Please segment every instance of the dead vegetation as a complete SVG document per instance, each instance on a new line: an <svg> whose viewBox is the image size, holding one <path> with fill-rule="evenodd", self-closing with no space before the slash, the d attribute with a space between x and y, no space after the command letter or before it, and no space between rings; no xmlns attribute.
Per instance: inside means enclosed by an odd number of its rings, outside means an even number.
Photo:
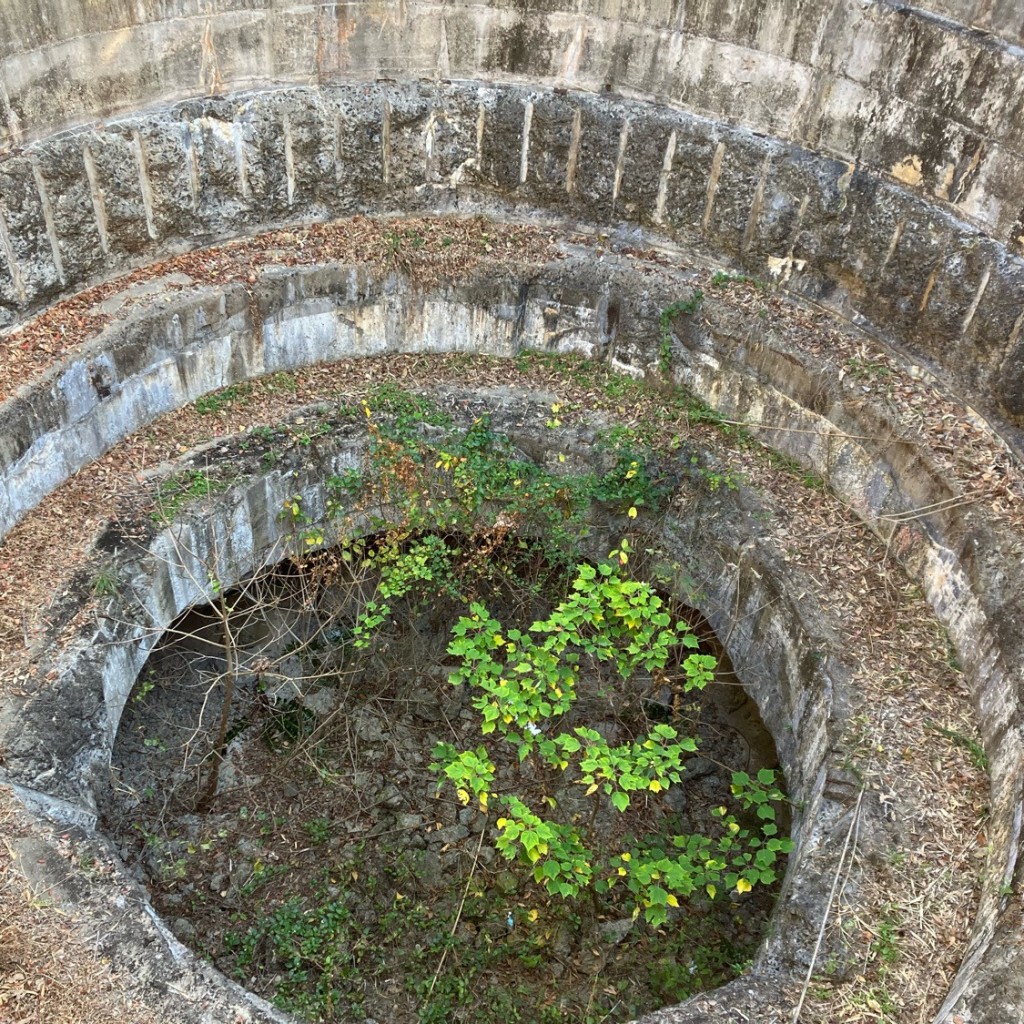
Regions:
<svg viewBox="0 0 1024 1024"><path fill-rule="evenodd" d="M0 787L0 833L4 837L0 847L0 1020L8 1024L153 1024L158 1019L125 992L124 982L92 944L83 938L78 922L63 908L55 905L51 892L35 890L19 868L14 855L14 842L38 832L38 828L26 820L9 788Z"/></svg>
<svg viewBox="0 0 1024 1024"><path fill-rule="evenodd" d="M815 597L842 630L845 656L856 665L856 707L844 743L863 785L863 799L893 809L910 840L856 894L839 889L831 923L861 952L859 971L850 978L833 978L824 962L810 983L802 1021L927 1021L960 961L972 919L985 849L986 778L974 739L969 696L948 639L917 587L905 577L889 550L821 485L766 457L763 450L711 425L695 426L688 409L666 410L660 393L612 377L604 367L571 374L562 360L508 362L457 357L393 356L329 366L254 382L210 415L189 406L141 431L68 482L0 544L0 607L5 689L11 694L34 671L33 649L50 628L49 611L87 561L88 547L112 509L140 500L140 473L206 442L258 424L274 424L324 395L364 394L368 383L392 379L407 387L453 379L461 388L511 384L556 392L565 416L599 408L627 425L653 421L664 434L685 432L716 450L735 475L766 491L786 513L767 523L781 549L820 585ZM788 341L842 368L841 385L888 405L892 421L944 471L955 494L947 507L969 506L992 521L1019 528L1023 520L1021 476L1003 444L930 382L903 372L893 359L835 331L824 316L797 311L776 297L745 286L734 290L736 303L766 308ZM36 905L8 857L4 863L0 945L6 958L0 1010L16 1022L126 1020L111 975L70 940L71 922ZM139 275L185 272L198 282L245 280L267 259L282 263L355 258L370 246L381 269L393 260L392 244L378 222L359 221L335 234L287 233L182 258ZM6 392L86 340L106 322L92 311L97 301L135 278L109 284L54 308L13 336L0 377ZM496 226L491 252L479 244L480 224L465 238L444 245L449 223L402 220L401 229L431 241L411 249L410 259L435 260L433 273L453 274L462 241L473 259L504 259L509 250L543 259L554 254L543 235ZM5 797L4 827L15 827L9 798ZM41 563L40 552L59 552L61 560Z"/></svg>

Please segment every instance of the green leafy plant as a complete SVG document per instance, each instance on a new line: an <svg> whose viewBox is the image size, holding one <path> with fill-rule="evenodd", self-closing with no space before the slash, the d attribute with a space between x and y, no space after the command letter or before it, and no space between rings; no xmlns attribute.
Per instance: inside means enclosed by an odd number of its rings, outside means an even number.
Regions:
<svg viewBox="0 0 1024 1024"><path fill-rule="evenodd" d="M250 386L245 384L235 384L200 397L195 401L195 409L201 415L208 415L220 413L239 401L248 396L251 390Z"/></svg>
<svg viewBox="0 0 1024 1024"><path fill-rule="evenodd" d="M625 680L638 671L663 670L673 655L678 656L686 691L703 688L713 678L715 659L698 651L699 643L685 623L675 622L652 586L623 576L630 546L625 542L600 565L580 564L570 594L547 619L535 622L526 630L506 629L478 602L456 624L448 651L461 662L451 675L452 685L469 685L483 738L494 736L514 747L520 763L534 756L550 769L571 772L593 802L592 827L604 802L621 814L629 809L634 793L659 795L681 782L687 755L696 751L696 741L664 723L632 742L612 745L596 730L582 726L560 733L551 729L576 701L579 676L589 665L608 664ZM588 888L606 894L623 879L633 911L657 927L680 900L701 888L714 899L720 887L743 893L774 880L776 859L791 849L790 840L778 837L774 803L782 799L771 770L733 773L732 792L744 811L752 813L756 824L746 828L723 806L716 811L717 835L683 835L642 843L618 852L603 849L598 837L574 821L555 821L539 815L517 793L491 793L495 760L484 745L469 753L444 743L435 747L433 769L454 785L463 804L475 797L481 812L500 804L498 849L508 858L519 858L532 867L533 878L550 893L572 899Z"/></svg>
<svg viewBox="0 0 1024 1024"><path fill-rule="evenodd" d="M210 476L206 471L196 468L183 471L158 485L154 500L154 510L150 516L156 523L166 523L172 521L185 506L191 502L222 492L227 489L227 484Z"/></svg>
<svg viewBox="0 0 1024 1024"><path fill-rule="evenodd" d="M119 579L116 572L112 569L108 568L104 568L99 570L93 578L92 587L92 591L95 596L99 598L112 596L118 592L119 584Z"/></svg>
<svg viewBox="0 0 1024 1024"><path fill-rule="evenodd" d="M660 334L659 357L659 366L663 375L668 376L671 366L672 321L680 315L691 315L699 310L704 298L702 290L695 289L688 299L676 301L662 310L659 319Z"/></svg>
<svg viewBox="0 0 1024 1024"><path fill-rule="evenodd" d="M924 722L925 727L943 736L957 746L966 751L973 766L980 771L987 772L989 768L989 759L983 747L977 740L954 729L946 728L927 718Z"/></svg>

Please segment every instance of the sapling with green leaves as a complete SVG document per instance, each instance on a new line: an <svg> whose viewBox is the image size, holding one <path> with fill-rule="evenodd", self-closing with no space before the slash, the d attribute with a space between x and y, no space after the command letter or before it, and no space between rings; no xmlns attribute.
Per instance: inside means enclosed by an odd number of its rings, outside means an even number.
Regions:
<svg viewBox="0 0 1024 1024"><path fill-rule="evenodd" d="M700 889L714 899L720 888L744 892L775 880L775 861L792 847L789 840L778 837L773 804L783 798L771 770L734 773L732 791L745 814L752 811L756 824L746 828L723 806L714 812L714 833L660 837L612 852L597 838L595 824L602 805L625 813L636 797L662 794L683 781L686 758L698 750L696 741L665 722L654 725L646 734L623 744L611 744L599 730L581 726L558 730L577 698L581 674L609 668L624 682L639 672L662 672L671 661L679 662L684 692L702 689L714 678L715 658L702 652L689 624L673 616L651 584L624 575L630 546L624 541L604 563L578 565L570 594L546 617L525 630L504 628L479 601L456 623L448 652L460 660L449 681L470 687L485 743L511 744L521 764L531 757L551 770L571 773L593 803L589 824L553 820L535 812L520 793L494 793L495 753L482 744L474 751L459 751L446 742L435 747L433 769L453 784L463 805L475 801L483 812L499 806L497 849L508 859L518 858L531 867L534 880L551 894L573 899L586 889L601 895L624 881L633 911L657 927L667 918L668 909ZM548 797L549 810L557 810L556 802Z"/></svg>

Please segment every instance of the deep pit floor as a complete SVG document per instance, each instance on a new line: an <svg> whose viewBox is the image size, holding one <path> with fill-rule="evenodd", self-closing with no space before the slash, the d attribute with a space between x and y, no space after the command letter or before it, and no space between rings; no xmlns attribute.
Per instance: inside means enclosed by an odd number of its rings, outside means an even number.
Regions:
<svg viewBox="0 0 1024 1024"><path fill-rule="evenodd" d="M468 690L448 684L444 632L438 633L424 618L392 631L386 650L359 669L357 659L311 689L308 703L269 704L259 691L236 696L235 720L242 731L232 745L216 800L196 813L202 787L197 768L182 769L219 713L193 639L173 640L152 656L124 719L114 757L115 791L102 825L178 937L268 1000L311 1019L416 1021L626 1021L731 979L755 957L779 884L711 902L700 892L658 929L631 918L621 889L599 900L550 897L531 879L529 869L495 850L494 818L460 802L429 768L433 746L442 738L468 750L481 741ZM646 797L624 816L606 807L592 824L605 847L628 846L630 834L713 832L715 807L734 806L730 771L758 772L771 743L765 732L751 744L738 729L740 692L723 664L721 680L703 693L671 694L648 678L624 688L609 678L583 684L571 724L597 728L618 744L664 720L698 741L698 754L688 760L682 784L663 795ZM593 811L577 782L529 762L521 771L510 748L498 763L497 790L517 792L535 809L551 798L559 819L587 820ZM345 962L321 966L337 942L346 950ZM299 658L287 659L299 675Z"/></svg>
<svg viewBox="0 0 1024 1024"><path fill-rule="evenodd" d="M890 885L864 895L843 914L842 922L862 947L864 971L850 980L822 977L813 987L808 1012L821 1020L854 1019L888 993L893 1020L920 1020L923 1006L934 1005L958 960L971 915L973 883L985 841L985 786L971 750L933 727L937 724L967 740L974 736L969 702L945 636L913 584L906 580L880 544L815 482L707 430L708 437L749 482L776 495L785 511L773 526L794 563L804 566L821 585L819 597L842 623L851 656L859 663L864 699L849 746L868 766L869 800L899 799L911 851L890 865ZM562 401L595 400L629 419L644 402L627 379L601 378L595 391L584 386L567 365L537 363L522 369L488 360L406 356L306 372L256 385L209 415L190 408L156 423L74 478L5 540L5 680L16 689L31 672L32 643L49 630L56 598L94 585L85 550L112 506L136 500L136 473L195 444L262 420L272 422L287 408L304 405L327 389L390 377L407 384L451 372L460 382L507 383L512 376L527 386L549 390ZM1001 458L997 447L987 451L976 424L901 371L888 356L852 345L836 352L851 385L897 404L910 402L924 435L937 432L951 458L950 471L970 496L1002 518L1016 516L1018 484L1011 472L990 470ZM20 895L24 884L14 867L6 873L14 905L28 910L7 917L5 938L22 990L4 990L8 1005L49 1007L39 1019L60 1020L59 998L97 967L42 974L34 965L33 938L53 923L37 924ZM64 550L59 567L40 568L39 552ZM824 346L821 318L808 326L809 344ZM893 936L896 955L890 963L882 955L881 936ZM43 895L54 881L36 873L34 883ZM132 980L124 974L112 984L130 989ZM91 1019L77 1007L68 1020ZM932 969L926 978L919 969L924 962Z"/></svg>

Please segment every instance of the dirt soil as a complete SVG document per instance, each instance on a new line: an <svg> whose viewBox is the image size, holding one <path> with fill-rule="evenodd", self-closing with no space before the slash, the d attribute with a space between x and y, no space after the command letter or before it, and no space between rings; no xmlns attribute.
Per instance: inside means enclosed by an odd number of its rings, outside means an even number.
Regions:
<svg viewBox="0 0 1024 1024"><path fill-rule="evenodd" d="M497 814L462 804L428 765L439 740L470 750L480 743L479 719L464 688L447 683L454 661L444 652L458 606L433 598L429 610L407 603L371 655L344 651L341 610L352 605L351 591L320 598L336 614L317 621L282 598L289 584L268 580L259 590L262 608L247 612L238 662L265 666L263 676L248 675L232 706L232 742L215 800L203 808L203 760L221 709L210 682L225 668L214 614L188 613L146 667L122 723L114 759L116 784L103 826L177 935L262 996L313 1020L463 1021L625 1021L729 979L757 951L778 885L712 900L702 893L657 929L633 918L622 888L605 896L567 901L547 895L523 866L504 858L495 847ZM585 797L577 777L519 761L510 745L492 746L498 771L494 793L514 792L537 810L554 800L561 819L584 822L606 850L626 849L632 836L708 832L717 807L737 808L730 791L731 771L758 771L771 738L736 728L757 712L730 675L727 661L709 691L683 694L644 676L626 688L612 676L587 676L572 714L550 728L594 727L613 744L635 739L661 720L699 739L699 753L688 760L683 785L644 798L622 815ZM504 611L530 621L551 611L544 601L519 598ZM234 606L257 600L252 587L227 599ZM719 649L704 629L704 650Z"/></svg>
<svg viewBox="0 0 1024 1024"><path fill-rule="evenodd" d="M885 867L886 884L848 896L832 922L862 947L861 972L851 979L817 975L802 1020L830 1021L889 1020L916 1024L929 1019L959 962L966 942L985 854L987 786L969 695L950 645L917 586L906 578L889 551L817 481L772 459L764 450L664 410L657 395L602 368L582 370L570 362L470 360L459 357L388 356L254 382L210 413L191 407L159 420L68 481L0 544L0 660L3 694L15 696L33 673L41 639L54 636L54 608L72 589L92 586L90 546L114 509L143 502L139 473L198 444L261 424L275 425L290 411L344 389L356 394L372 380L394 379L405 386L450 378L465 386L509 383L552 391L567 408L603 409L633 425L654 414L662 430L713 447L731 470L772 496L783 511L770 526L779 544L821 587L816 597L836 623L857 673L859 700L846 744L863 762L866 799L898 805L911 840L908 852ZM762 316L791 343L839 373L848 392L888 403L911 445L934 456L965 510L1017 531L1024 520L1022 473L997 438L927 378L904 372L890 355L835 325L832 319L741 283L728 290L738 312ZM9 856L2 867L4 973L0 979L0 1012L20 1021L83 1022L149 1019L139 1007L125 1008L131 977L111 970L72 919L50 908ZM89 310L130 283L123 280L102 286L101 292L58 304L22 329L19 344L5 346L3 386L11 394L103 327ZM228 278L238 280L280 256L269 241L256 239ZM214 279L229 247L189 256ZM160 265L139 273L143 279L158 278L181 268ZM379 247L385 232L367 221L364 236ZM635 258L657 270L658 254L637 253ZM5 829L17 815L4 795ZM315 244L303 251L316 260Z"/></svg>

